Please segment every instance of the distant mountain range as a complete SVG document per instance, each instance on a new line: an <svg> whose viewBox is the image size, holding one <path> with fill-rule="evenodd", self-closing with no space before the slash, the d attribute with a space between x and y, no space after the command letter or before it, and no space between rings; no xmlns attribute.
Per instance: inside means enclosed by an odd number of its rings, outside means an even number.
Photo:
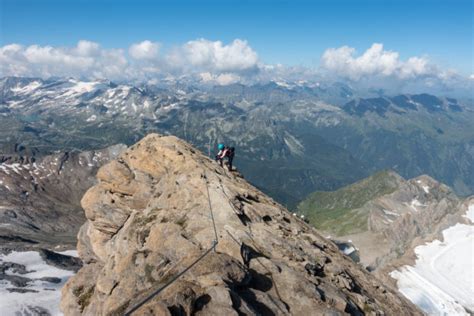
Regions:
<svg viewBox="0 0 474 316"><path fill-rule="evenodd" d="M63 152L40 157L24 156L16 154L0 156L0 235L1 249L13 249L16 245L40 247L54 247L58 245L65 245L72 246L76 244L76 236L80 225L84 222L85 218L80 205L80 200L87 189L96 183L95 176L99 167L118 156L118 155L127 148L123 145L116 145L105 149L80 153Z"/></svg>
<svg viewBox="0 0 474 316"><path fill-rule="evenodd" d="M249 86L238 84L210 87L198 87L191 84L141 85L118 84L108 81L83 81L67 78L49 79L7 77L0 80L0 152L7 154L15 151L25 155L43 156L59 150L78 151L96 149L119 143L132 144L149 132L157 132L176 135L192 143L212 156L218 142L233 144L237 148L235 163L248 180L279 201L291 207L312 192L318 190L333 190L358 180L379 170L389 168L408 178L427 174L453 187L458 194L467 195L474 192L474 109L472 101L440 97L426 94L387 96L381 94L363 95L344 84L315 84L274 82Z"/></svg>

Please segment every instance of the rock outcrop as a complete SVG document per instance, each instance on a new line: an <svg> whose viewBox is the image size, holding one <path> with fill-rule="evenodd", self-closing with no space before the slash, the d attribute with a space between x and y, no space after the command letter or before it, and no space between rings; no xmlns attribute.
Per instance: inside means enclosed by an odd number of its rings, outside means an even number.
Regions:
<svg viewBox="0 0 474 316"><path fill-rule="evenodd" d="M467 201L457 196L451 188L426 175L422 175L407 181L395 172L387 170L379 173L333 192L315 192L300 204L299 211L304 214L317 229L332 237L335 242L356 251L362 265L366 266L371 270L377 270L379 278L384 277L397 266L407 264L407 260L414 261L413 249L417 246L434 239L441 239L443 230L457 223L462 223L468 220L464 217Z"/></svg>
<svg viewBox="0 0 474 316"><path fill-rule="evenodd" d="M97 175L99 182L87 191L82 200L87 220L79 233L78 252L85 265L63 288L61 308L66 315L122 315L131 309L145 297L182 271L209 249L217 236L218 245L186 273L136 311L135 315L422 315L413 305L377 280L372 275L343 255L333 243L323 238L310 227L252 186L236 173L225 170L186 143L174 137L151 134L99 170Z"/></svg>
<svg viewBox="0 0 474 316"><path fill-rule="evenodd" d="M372 263L373 267L382 268L396 259L404 257L413 257L413 249L418 245L437 238L442 238L442 231L458 222L468 222L464 217L465 211L463 200L456 196L452 189L428 176L423 175L416 178L405 181L397 190L390 194L384 195L369 202L363 207L369 211L368 228L374 240L383 240L387 247L381 247L377 259ZM388 266L389 271L393 268Z"/></svg>

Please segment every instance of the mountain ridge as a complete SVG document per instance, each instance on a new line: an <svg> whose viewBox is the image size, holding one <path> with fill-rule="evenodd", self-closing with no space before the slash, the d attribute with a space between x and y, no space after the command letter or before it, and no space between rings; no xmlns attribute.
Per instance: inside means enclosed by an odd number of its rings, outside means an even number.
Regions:
<svg viewBox="0 0 474 316"><path fill-rule="evenodd" d="M422 315L415 307L341 254L336 246L320 236L306 224L242 179L239 175L225 170L185 142L174 137L151 134L123 153L120 157L101 168L97 175L99 182L86 193L82 200L88 222L80 229L78 249L85 266L64 286L61 308L68 315L91 314L122 314L133 307L143 297L181 271L212 245L215 235L211 219L214 218L218 242L215 252L211 252L203 261L138 310L137 315L172 315L177 312L199 315L220 314L305 314L309 309L324 314L344 313L377 315L382 313ZM209 206L213 212L213 217L209 213Z"/></svg>
<svg viewBox="0 0 474 316"><path fill-rule="evenodd" d="M344 240L349 239L359 251L361 262L372 270L377 269L384 271L392 269L397 261L403 262L413 257L413 250L417 245L442 237L442 231L452 225L465 222L463 217L467 202L473 197L460 198L447 186L426 175L422 175L408 180L404 179L393 171L384 171L333 192L315 192L299 205L299 211L306 216L315 227L330 235L336 240ZM378 275L384 275L381 271Z"/></svg>

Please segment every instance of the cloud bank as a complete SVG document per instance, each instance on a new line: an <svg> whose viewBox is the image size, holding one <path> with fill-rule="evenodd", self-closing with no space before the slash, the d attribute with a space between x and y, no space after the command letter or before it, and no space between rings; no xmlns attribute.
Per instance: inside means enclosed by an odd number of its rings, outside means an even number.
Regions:
<svg viewBox="0 0 474 316"><path fill-rule="evenodd" d="M312 68L265 64L247 41L239 39L226 43L204 39L196 39L165 50L161 43L148 40L132 44L127 48L104 48L98 43L82 40L73 47L63 47L11 44L0 47L0 76L29 76L47 78L53 76L60 76L96 79L146 81L164 78L179 78L190 76L204 83L225 85L237 82L249 83L274 80L311 81L330 79L335 80L343 80L354 83L364 82L368 85L400 87L409 85L436 88L441 86L448 89L461 85L472 84L472 78L464 77L451 70L445 70L433 63L425 56L414 56L402 61L398 52L385 49L382 43L375 43L364 52L358 55L355 48L345 46L327 49L321 56L319 69Z"/></svg>
<svg viewBox="0 0 474 316"><path fill-rule="evenodd" d="M375 43L359 57L355 57L355 49L347 46L336 48L331 48L325 51L321 59L322 67L337 74L354 80L358 80L362 77L367 76L393 76L402 79L412 78L431 75L435 76L441 73L436 66L432 65L426 57L411 57L405 61L400 60L398 52L384 50L383 44Z"/></svg>

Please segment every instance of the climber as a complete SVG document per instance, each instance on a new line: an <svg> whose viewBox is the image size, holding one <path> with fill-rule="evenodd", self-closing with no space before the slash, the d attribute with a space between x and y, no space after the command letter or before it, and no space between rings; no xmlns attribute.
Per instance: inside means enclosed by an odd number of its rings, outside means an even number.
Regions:
<svg viewBox="0 0 474 316"><path fill-rule="evenodd" d="M223 166L223 162L224 158L227 158L227 163L229 172L230 171L232 171L233 165L232 165L235 152L235 148L226 146L223 144L219 144L218 146L218 150L219 150L215 158L217 162L219 162L222 168Z"/></svg>

